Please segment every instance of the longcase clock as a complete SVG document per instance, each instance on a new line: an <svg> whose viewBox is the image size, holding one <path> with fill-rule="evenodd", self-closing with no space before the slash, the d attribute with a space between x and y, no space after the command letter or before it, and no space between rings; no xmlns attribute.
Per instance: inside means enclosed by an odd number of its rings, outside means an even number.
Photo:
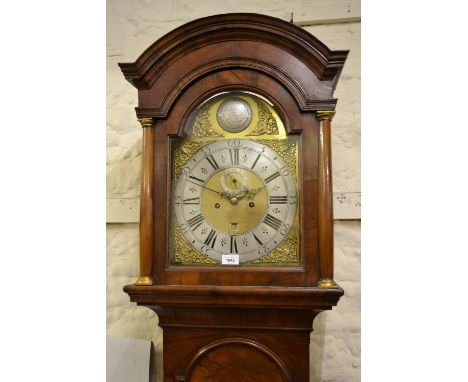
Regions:
<svg viewBox="0 0 468 382"><path fill-rule="evenodd" d="M309 381L309 343L313 320L318 313L335 305L344 292L333 279L333 226L330 129L336 103L333 92L348 52L330 50L313 36L291 23L258 14L226 14L196 20L177 28L154 43L133 63L119 64L126 79L138 89L137 116L143 128L140 228L140 278L124 288L133 301L156 311L163 331L164 381L269 381Z"/></svg>

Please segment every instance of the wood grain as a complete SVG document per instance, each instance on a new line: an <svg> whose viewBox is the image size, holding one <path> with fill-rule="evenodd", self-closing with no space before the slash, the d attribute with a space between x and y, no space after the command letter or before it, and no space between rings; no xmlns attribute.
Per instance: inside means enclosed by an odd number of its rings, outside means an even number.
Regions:
<svg viewBox="0 0 468 382"><path fill-rule="evenodd" d="M318 213L319 221L319 242L320 264L320 271L321 279L333 279L333 256L334 252L333 221L333 201L332 178L331 132L331 124L330 119L322 119L320 122L319 145L319 209Z"/></svg>
<svg viewBox="0 0 468 382"><path fill-rule="evenodd" d="M140 279L136 282L145 285L153 282L153 264L154 254L153 245L154 241L153 232L153 196L154 180L153 175L154 153L154 130L152 126L143 128L143 135L141 185L140 196L141 200L140 205L140 222L139 227L140 239L139 243L140 247Z"/></svg>
<svg viewBox="0 0 468 382"><path fill-rule="evenodd" d="M209 344L198 351L194 358L188 364L185 380L195 382L236 382L240 381L249 382L263 381L268 382L288 382L293 380L287 367L277 355L269 348L251 339L239 337L225 338Z"/></svg>

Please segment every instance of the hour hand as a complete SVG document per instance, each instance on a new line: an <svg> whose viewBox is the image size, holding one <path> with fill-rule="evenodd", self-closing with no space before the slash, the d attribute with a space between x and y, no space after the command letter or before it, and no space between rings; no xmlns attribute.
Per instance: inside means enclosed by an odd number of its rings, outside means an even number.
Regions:
<svg viewBox="0 0 468 382"><path fill-rule="evenodd" d="M263 186L263 187L252 189L248 189L246 190L246 194L249 199L253 199L256 194L261 190L267 186Z"/></svg>

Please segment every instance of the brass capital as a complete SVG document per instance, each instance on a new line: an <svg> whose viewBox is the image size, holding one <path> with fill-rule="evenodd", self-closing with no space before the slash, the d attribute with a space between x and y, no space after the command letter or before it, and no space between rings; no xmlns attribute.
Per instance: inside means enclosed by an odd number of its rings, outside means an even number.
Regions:
<svg viewBox="0 0 468 382"><path fill-rule="evenodd" d="M331 289L338 288L338 286L334 280L329 278L323 278L319 280L317 286L322 289Z"/></svg>
<svg viewBox="0 0 468 382"><path fill-rule="evenodd" d="M329 111L317 111L316 114L316 118L321 121L327 120L331 121L333 118L335 114L335 111L331 111L331 110Z"/></svg>
<svg viewBox="0 0 468 382"><path fill-rule="evenodd" d="M140 276L136 281L134 284L134 285L141 286L150 286L154 284L152 277L148 276Z"/></svg>
<svg viewBox="0 0 468 382"><path fill-rule="evenodd" d="M152 118L138 118L138 120L143 128L151 128L153 123L153 122Z"/></svg>

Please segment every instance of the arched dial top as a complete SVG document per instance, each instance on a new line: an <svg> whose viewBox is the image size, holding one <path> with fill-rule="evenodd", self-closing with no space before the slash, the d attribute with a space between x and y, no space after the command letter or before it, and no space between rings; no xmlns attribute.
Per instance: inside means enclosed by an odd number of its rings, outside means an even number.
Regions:
<svg viewBox="0 0 468 382"><path fill-rule="evenodd" d="M294 180L287 166L278 154L270 148L252 140L242 139L228 139L214 142L203 147L188 160L179 177L175 188L174 205L176 221L185 238L197 251L213 260L221 262L223 255L234 254L239 255L239 262L243 263L253 261L262 257L274 250L288 234L294 222L297 208L297 192Z"/></svg>

